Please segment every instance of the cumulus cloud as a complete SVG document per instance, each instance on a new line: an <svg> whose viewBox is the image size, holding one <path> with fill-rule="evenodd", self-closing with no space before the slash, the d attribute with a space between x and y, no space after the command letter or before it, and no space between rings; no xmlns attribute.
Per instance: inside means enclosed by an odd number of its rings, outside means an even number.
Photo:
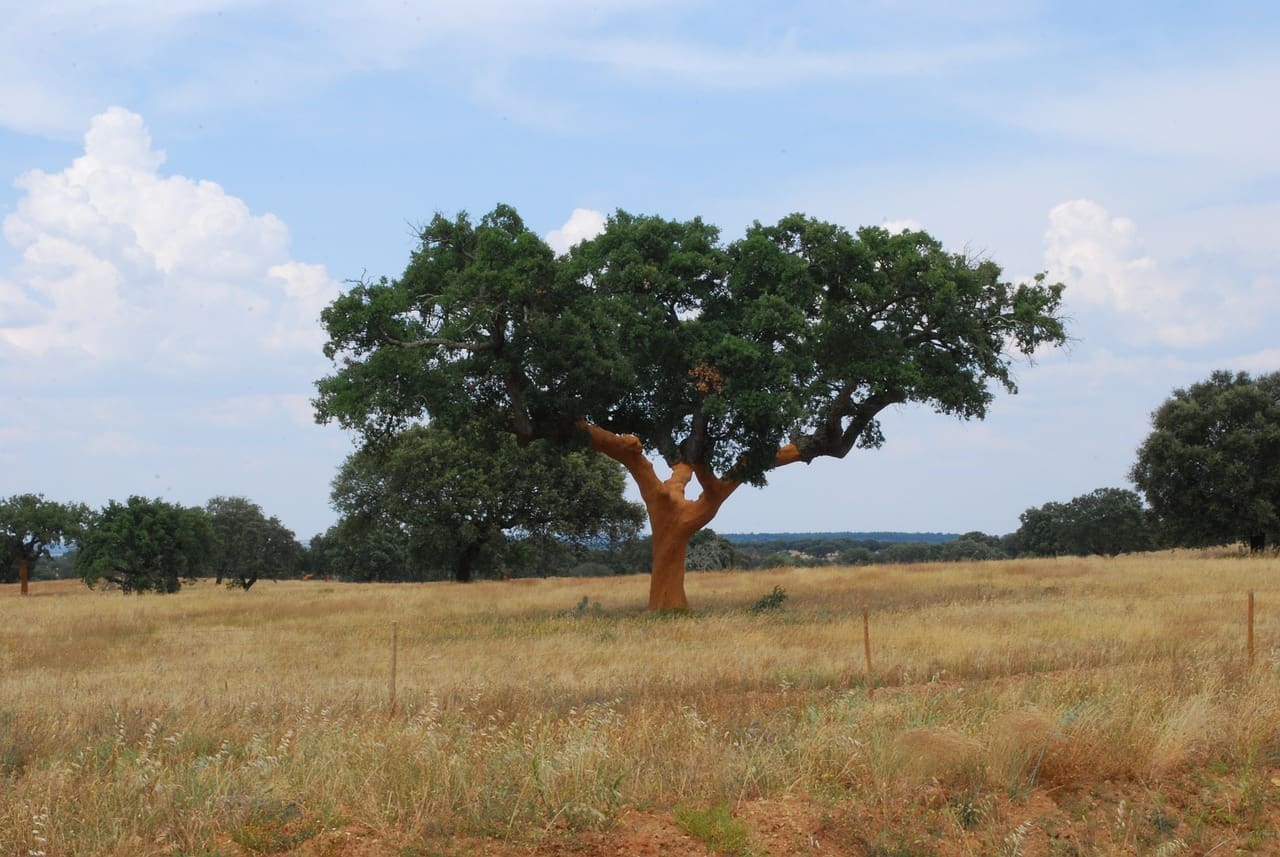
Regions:
<svg viewBox="0 0 1280 857"><path fill-rule="evenodd" d="M140 115L113 107L91 119L81 154L60 170L27 172L17 179L18 201L3 223L3 237L17 252L9 270L0 270L0 382L17 404L0 417L0 457L12 489L89 502L160 492L179 502L196 505L217 494L243 494L286 516L292 505L299 531L314 532L331 514L323 510L327 481L344 450L335 430L314 426L309 399L313 381L328 370L318 315L341 289L323 266L291 257L287 225L271 213L262 213L215 182L164 172L165 153L152 139Z"/></svg>
<svg viewBox="0 0 1280 857"><path fill-rule="evenodd" d="M1123 312L1146 312L1161 302L1178 297L1176 286L1159 278L1154 260L1142 254L1137 244L1135 223L1127 218L1113 218L1101 205L1091 200L1079 199L1060 204L1052 209L1049 216L1049 227L1045 235L1046 246L1045 259L1051 271L1070 282L1073 296L1112 307Z"/></svg>
<svg viewBox="0 0 1280 857"><path fill-rule="evenodd" d="M559 254L564 253L577 244L598 235L604 230L607 218L603 213L590 209L576 208L566 223L561 228L547 232L546 239L549 245Z"/></svg>
<svg viewBox="0 0 1280 857"><path fill-rule="evenodd" d="M339 286L321 267L290 259L288 229L274 214L253 214L245 202L211 181L161 173L166 154L154 146L141 116L115 106L91 120L82 155L60 172L29 171L15 181L23 196L3 224L4 237L21 255L16 268L0 279L0 351L14 357L55 358L85 367L131 366L145 372L251 366L265 354L286 351L318 353L322 334L317 321L320 309L338 293Z"/></svg>
<svg viewBox="0 0 1280 857"><path fill-rule="evenodd" d="M1114 217L1101 205L1089 199L1076 199L1052 208L1045 237L1045 264L1051 278L1068 284L1068 299L1099 307L1132 320L1133 340L1157 341L1174 346L1202 345L1223 336L1228 326L1221 313L1228 299L1222 295L1216 306L1206 306L1182 266L1163 266L1142 250L1135 223L1128 218Z"/></svg>

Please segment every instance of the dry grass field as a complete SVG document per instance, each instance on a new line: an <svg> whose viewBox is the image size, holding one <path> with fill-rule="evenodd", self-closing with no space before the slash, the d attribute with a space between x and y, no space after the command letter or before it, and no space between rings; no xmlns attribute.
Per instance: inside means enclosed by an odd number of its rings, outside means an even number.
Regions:
<svg viewBox="0 0 1280 857"><path fill-rule="evenodd" d="M466 585L350 585L321 582L262 583L246 594L199 584L172 596L128 597L68 583L35 583L29 599L0 586L0 855L551 855L566 854L907 855L1280 854L1280 560L1162 556L690 575L688 615L645 615L646 578L520 580ZM1256 661L1246 658L1246 597L1257 590ZM748 608L778 585L790 596L778 610L753 613ZM868 693L861 610L869 608L873 694ZM390 701L392 622L397 626L397 695Z"/></svg>

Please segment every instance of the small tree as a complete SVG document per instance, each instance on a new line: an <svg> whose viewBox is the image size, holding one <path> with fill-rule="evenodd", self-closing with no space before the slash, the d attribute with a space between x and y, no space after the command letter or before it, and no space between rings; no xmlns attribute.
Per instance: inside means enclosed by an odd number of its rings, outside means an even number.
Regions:
<svg viewBox="0 0 1280 857"><path fill-rule="evenodd" d="M206 514L200 508L187 508L160 500L131 496L125 504L112 501L92 518L79 544L77 571L88 587L104 581L117 585L126 593L158 592L171 593L179 590L183 581L197 578L206 568L214 544L214 534Z"/></svg>
<svg viewBox="0 0 1280 857"><path fill-rule="evenodd" d="M1148 512L1137 494L1127 489L1103 488L1077 497L1066 503L1047 503L1041 507L1026 510L1020 517L1022 523L1015 536L1019 553L1046 556L1065 554L1082 556L1089 555L1115 556L1119 553L1148 550L1157 544Z"/></svg>
<svg viewBox="0 0 1280 857"><path fill-rule="evenodd" d="M276 579L297 575L302 549L294 534L275 517L268 518L258 505L242 497L216 497L207 502L205 509L214 534L210 564L217 584L227 583L228 587L248 590L260 579Z"/></svg>
<svg viewBox="0 0 1280 857"><path fill-rule="evenodd" d="M397 526L383 523L345 520L312 537L307 554L307 563L312 572L323 577L362 582L415 580L422 579L412 559L412 546L407 533Z"/></svg>
<svg viewBox="0 0 1280 857"><path fill-rule="evenodd" d="M738 565L736 552L732 543L709 528L697 532L690 540L686 560L686 569L691 570L721 570Z"/></svg>
<svg viewBox="0 0 1280 857"><path fill-rule="evenodd" d="M1069 524L1069 539L1075 554L1115 556L1121 553L1149 550L1155 546L1156 542L1148 511L1144 506L1140 496L1128 489L1103 488L1075 498L1068 504Z"/></svg>
<svg viewBox="0 0 1280 857"><path fill-rule="evenodd" d="M22 596L29 595L29 578L41 558L50 558L52 547L77 539L89 510L81 504L68 505L45 500L41 494L22 494L0 501L0 550L8 567L16 572Z"/></svg>
<svg viewBox="0 0 1280 857"><path fill-rule="evenodd" d="M1264 549L1269 535L1280 533L1280 372L1252 378L1248 373L1215 372L1210 379L1176 391L1152 415L1153 430L1140 447L1131 475L1171 539L1177 544L1196 545L1246 541L1254 552Z"/></svg>
<svg viewBox="0 0 1280 857"><path fill-rule="evenodd" d="M1017 550L1020 554L1036 556L1053 556L1072 553L1066 542L1068 523L1068 511L1066 505L1058 502L1049 502L1040 507L1030 508L1019 515L1020 526L1015 535Z"/></svg>
<svg viewBox="0 0 1280 857"><path fill-rule="evenodd" d="M950 253L924 231L895 234L871 226L855 233L797 214L770 226L754 224L740 240L723 246L716 228L698 219L682 222L616 212L601 235L558 257L508 206L500 206L478 222L437 216L421 233L422 242L401 279L360 283L322 312L336 372L318 383L317 416L376 438L423 417L456 426L466 419L490 432L511 432L522 444L541 439L563 446L588 446L622 464L636 481L653 530L649 609L685 609L684 573L687 544L741 484L764 485L770 470L882 445L879 413L894 405L916 402L964 419L985 417L996 385L1013 392L1012 357L1066 340L1059 312L1062 285L1005 282L996 263ZM651 456L662 457L672 469L667 479L659 477ZM695 499L685 496L695 480L702 492Z"/></svg>

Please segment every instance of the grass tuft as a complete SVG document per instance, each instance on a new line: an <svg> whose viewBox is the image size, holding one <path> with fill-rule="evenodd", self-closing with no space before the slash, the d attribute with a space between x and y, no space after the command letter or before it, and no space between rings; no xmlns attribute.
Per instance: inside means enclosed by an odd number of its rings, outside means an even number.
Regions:
<svg viewBox="0 0 1280 857"><path fill-rule="evenodd" d="M704 808L682 806L675 808L675 822L714 852L732 857L746 857L750 856L748 831L743 823L734 818L728 803L720 803Z"/></svg>

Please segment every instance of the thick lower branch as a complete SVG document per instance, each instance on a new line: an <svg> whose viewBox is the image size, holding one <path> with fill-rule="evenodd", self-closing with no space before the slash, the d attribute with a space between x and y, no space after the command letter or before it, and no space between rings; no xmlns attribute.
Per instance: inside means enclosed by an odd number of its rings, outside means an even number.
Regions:
<svg viewBox="0 0 1280 857"><path fill-rule="evenodd" d="M621 435L579 419L578 426L587 432L591 448L611 458L624 466L636 482L642 497L648 505L651 496L656 496L662 484L659 480L651 462L645 457L641 441L633 435Z"/></svg>
<svg viewBox="0 0 1280 857"><path fill-rule="evenodd" d="M889 406L906 400L903 395L894 391L885 391L870 396L858 404L853 404L849 394L842 392L837 398L823 425L811 434L795 436L792 443L779 450L779 459L776 466L797 461L810 462L817 457L831 457L842 459L852 450L879 413ZM845 418L849 418L848 426L843 424ZM785 452L787 460L782 460Z"/></svg>

